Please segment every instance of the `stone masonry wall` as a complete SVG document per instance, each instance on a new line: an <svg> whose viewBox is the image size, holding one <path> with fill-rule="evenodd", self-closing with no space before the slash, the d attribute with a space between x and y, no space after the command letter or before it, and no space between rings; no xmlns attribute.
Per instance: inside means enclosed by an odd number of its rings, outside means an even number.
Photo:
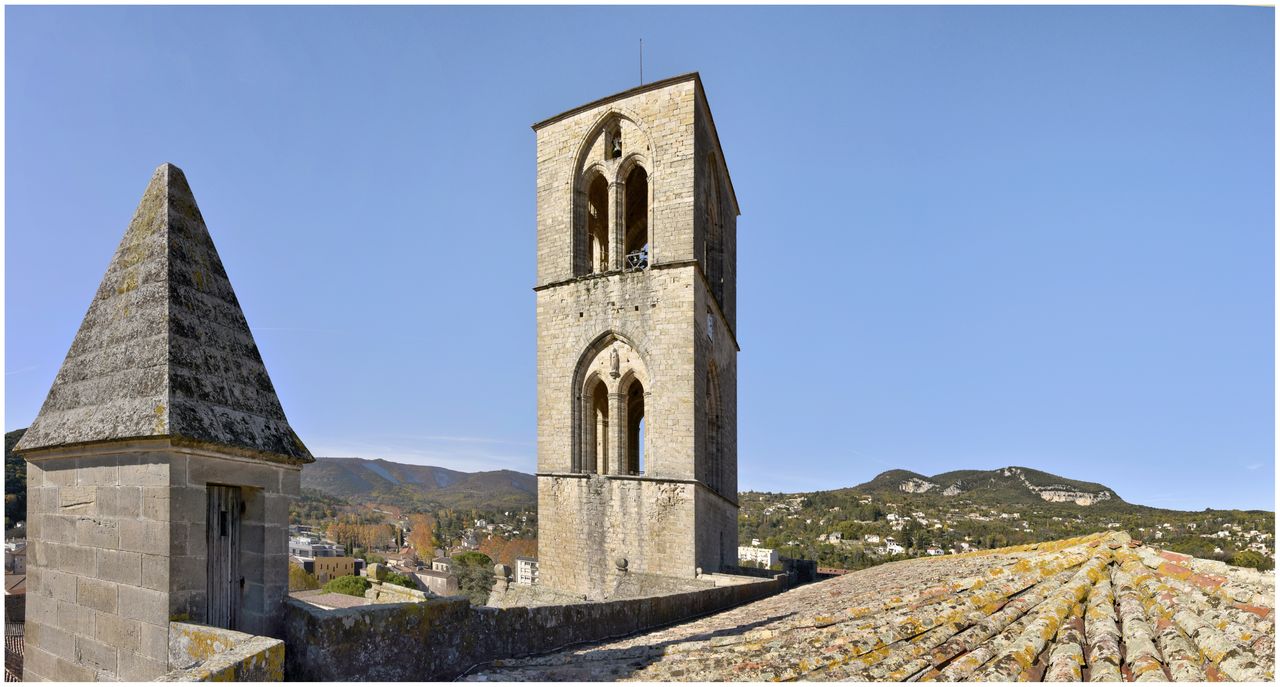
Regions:
<svg viewBox="0 0 1280 687"><path fill-rule="evenodd" d="M541 584L594 599L610 597L617 558L626 558L631 572L692 578L697 567L710 571L736 563L736 361L737 347L732 328L736 249L736 206L705 101L695 75L685 75L636 89L536 125L538 156L538 263L537 312L538 450ZM578 374L601 342L613 339L640 357L645 393L645 452L640 476L569 477L584 427L575 427L584 381ZM609 268L603 273L575 276L575 225L580 221L583 171L596 167L611 182L608 218L617 227L617 202L631 189L619 187L633 158L649 172L649 268L623 272L617 259L616 232L611 239ZM701 260L710 169L720 177L724 256L725 306L711 297ZM707 369L715 365L719 390L718 472L713 478L708 462ZM602 131L618 120L623 144L620 158L608 158ZM725 497L695 502L695 492L713 488ZM609 433L622 421L611 404ZM605 381L610 394L620 394L615 382ZM715 321L708 336L708 313Z"/></svg>
<svg viewBox="0 0 1280 687"><path fill-rule="evenodd" d="M279 609L288 593L288 514L290 501L300 493L300 469L261 461L213 455L199 455L177 461L171 473L173 501L170 534L172 589L171 611L176 617L198 622L206 622L207 554L206 523L207 489L210 484L239 486L246 507L241 522L240 574L246 579L242 594L239 630L253 634L279 637L281 633Z"/></svg>
<svg viewBox="0 0 1280 687"><path fill-rule="evenodd" d="M636 124L644 133L641 149L650 162L645 169L649 173L652 202L649 224L650 228L651 264L693 260L694 150L694 79L690 76L681 82L667 85L657 82L648 90L573 114L537 129L537 164L538 284L547 284L573 278L573 246L572 241L574 176L579 170L581 153L607 116L617 114ZM626 150L638 148L627 142Z"/></svg>
<svg viewBox="0 0 1280 687"><path fill-rule="evenodd" d="M170 570L168 566L169 538L168 533L170 456L123 452L110 455L84 455L29 462L27 471L29 559L24 680L149 680L167 672Z"/></svg>
<svg viewBox="0 0 1280 687"><path fill-rule="evenodd" d="M28 505L29 549L27 631L28 637L24 676L28 680L153 679L168 671L167 628L172 618L203 622L205 611L206 557L206 488L210 483L242 486L246 507L241 530L241 573L245 578L241 629L256 634L281 634L279 609L287 592L287 527L289 498L300 490L300 470L259 461L221 457L189 448L157 448L163 439L47 451L28 456Z"/></svg>
<svg viewBox="0 0 1280 687"><path fill-rule="evenodd" d="M471 607L464 598L431 599L423 603L384 605L325 610L291 599L286 602L286 678L292 681L439 681L452 679L480 664L499 659L546 653L576 643L594 641L621 636L735 606L783 591L782 577L685 593L612 602L495 609Z"/></svg>
<svg viewBox="0 0 1280 687"><path fill-rule="evenodd" d="M174 669L162 677L158 681L202 682L207 681L228 682L277 682L283 680L285 648L284 641L234 631L186 623L174 622L169 625L169 663Z"/></svg>
<svg viewBox="0 0 1280 687"><path fill-rule="evenodd" d="M645 419L648 442L643 473L661 478L694 479L694 416L689 401L694 392L695 272L692 266L624 273L587 279L537 293L538 472L543 473L565 473L571 470L575 368L590 344L609 331L620 335L638 351L648 371Z"/></svg>
<svg viewBox="0 0 1280 687"><path fill-rule="evenodd" d="M539 476L539 584L561 591L579 594L593 600L607 598L617 585L618 572L614 561L619 558L627 559L629 572L692 579L695 571L694 547L695 515L693 494L706 488L690 483L677 483L633 477L589 475L551 476Z"/></svg>

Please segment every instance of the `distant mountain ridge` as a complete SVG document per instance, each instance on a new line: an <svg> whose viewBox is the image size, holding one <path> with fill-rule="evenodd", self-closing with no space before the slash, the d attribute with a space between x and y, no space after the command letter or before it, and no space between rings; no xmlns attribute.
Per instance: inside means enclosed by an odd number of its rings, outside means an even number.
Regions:
<svg viewBox="0 0 1280 687"><path fill-rule="evenodd" d="M321 457L302 470L302 487L347 500L383 502L409 508L429 504L453 508L534 510L537 500L537 483L534 475L510 470L483 471L471 473L433 466L399 463L382 459L369 459L354 457Z"/></svg>
<svg viewBox="0 0 1280 687"><path fill-rule="evenodd" d="M935 496L945 498L963 495L1010 503L1044 501L1056 503L1073 503L1080 506L1093 506L1101 503L1126 504L1116 492L1102 484L1070 479L1033 469L1015 466L992 470L959 470L946 472L930 477L906 470L892 470L884 472L867 482L851 488L855 492L869 494L892 492Z"/></svg>

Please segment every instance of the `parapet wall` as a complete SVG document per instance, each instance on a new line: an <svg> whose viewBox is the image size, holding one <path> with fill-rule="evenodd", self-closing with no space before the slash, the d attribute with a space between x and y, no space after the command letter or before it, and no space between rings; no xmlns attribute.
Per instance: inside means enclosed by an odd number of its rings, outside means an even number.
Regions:
<svg viewBox="0 0 1280 687"><path fill-rule="evenodd" d="M284 644L281 640L218 628L186 623L172 622L169 628L169 664L172 670L156 680L186 682L210 681L261 682L282 681L285 650Z"/></svg>
<svg viewBox="0 0 1280 687"><path fill-rule="evenodd" d="M472 607L465 598L439 598L411 604L385 604L326 611L294 599L285 601L286 676L289 681L437 681L454 679L477 665L498 659L541 654L576 644L618 637L721 610L781 592L785 582L781 577L670 595L592 603L506 608Z"/></svg>

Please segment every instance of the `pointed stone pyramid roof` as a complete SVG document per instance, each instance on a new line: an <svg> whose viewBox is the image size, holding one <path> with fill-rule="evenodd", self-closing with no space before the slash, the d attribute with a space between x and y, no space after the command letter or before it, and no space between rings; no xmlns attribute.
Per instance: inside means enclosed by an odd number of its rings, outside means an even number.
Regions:
<svg viewBox="0 0 1280 687"><path fill-rule="evenodd" d="M167 162L156 170L121 241L40 412L15 449L22 451L128 439L169 438L177 443L223 449L279 462L306 463L315 460L289 425L247 323L183 172Z"/></svg>

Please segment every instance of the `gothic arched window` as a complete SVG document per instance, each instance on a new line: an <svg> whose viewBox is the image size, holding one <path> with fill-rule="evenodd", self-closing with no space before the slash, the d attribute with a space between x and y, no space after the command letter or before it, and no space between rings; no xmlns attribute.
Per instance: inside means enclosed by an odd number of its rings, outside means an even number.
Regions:
<svg viewBox="0 0 1280 687"><path fill-rule="evenodd" d="M594 169L588 171L584 179L584 196L578 218L579 225L576 230L576 245L575 275L580 276L607 271L609 251L609 211L610 203L608 182L599 170Z"/></svg>
<svg viewBox="0 0 1280 687"><path fill-rule="evenodd" d="M642 269L647 267L649 263L649 192L648 175L644 168L636 163L627 174L624 185L624 212L625 268L630 269Z"/></svg>

